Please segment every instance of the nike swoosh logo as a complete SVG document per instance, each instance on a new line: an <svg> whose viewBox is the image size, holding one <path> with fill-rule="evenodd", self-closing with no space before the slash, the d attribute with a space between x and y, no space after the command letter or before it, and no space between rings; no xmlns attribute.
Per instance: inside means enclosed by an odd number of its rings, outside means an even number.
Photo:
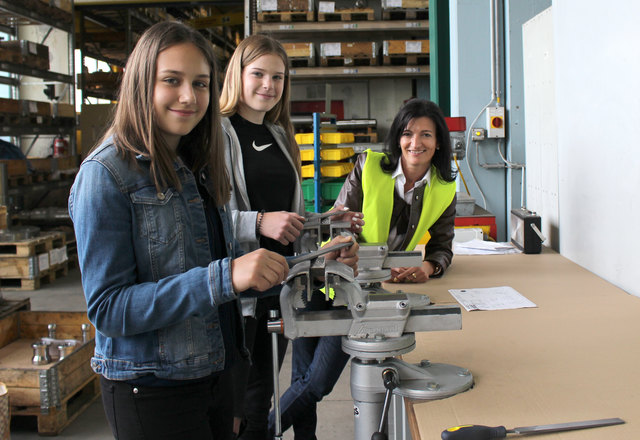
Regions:
<svg viewBox="0 0 640 440"><path fill-rule="evenodd" d="M258 146L258 145L255 144L255 142L254 140L252 145L255 150L259 152L264 150L272 145L272 143L267 144Z"/></svg>

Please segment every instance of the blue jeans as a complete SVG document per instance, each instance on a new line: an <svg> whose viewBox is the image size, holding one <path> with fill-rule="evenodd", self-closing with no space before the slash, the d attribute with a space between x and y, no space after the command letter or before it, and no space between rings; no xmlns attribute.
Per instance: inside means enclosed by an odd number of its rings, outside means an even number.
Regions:
<svg viewBox="0 0 640 440"><path fill-rule="evenodd" d="M281 397L280 403L282 428L283 432L293 425L295 440L316 440L315 433L317 422L316 406L319 401L331 392L349 359L349 355L342 351L342 336L328 336L322 337L298 338L293 341L291 385ZM275 432L275 415L272 410L269 415L269 432L272 439ZM308 306L316 308L313 300ZM322 304L330 305L324 302L322 294Z"/></svg>

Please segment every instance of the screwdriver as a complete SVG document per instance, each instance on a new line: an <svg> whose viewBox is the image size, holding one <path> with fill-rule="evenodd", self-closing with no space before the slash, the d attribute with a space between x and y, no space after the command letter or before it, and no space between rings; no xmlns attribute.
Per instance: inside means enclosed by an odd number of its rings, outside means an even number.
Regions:
<svg viewBox="0 0 640 440"><path fill-rule="evenodd" d="M462 425L446 429L441 436L442 440L487 440L500 438L504 438L509 434L538 434L590 428L622 424L626 422L619 418L611 418L609 419L604 419L565 423L522 427L518 427L508 430L503 426L492 427L480 425Z"/></svg>

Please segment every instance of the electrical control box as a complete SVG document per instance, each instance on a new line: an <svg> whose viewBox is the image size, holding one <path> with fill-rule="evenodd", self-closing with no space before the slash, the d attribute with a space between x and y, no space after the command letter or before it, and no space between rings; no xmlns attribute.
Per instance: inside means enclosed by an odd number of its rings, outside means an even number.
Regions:
<svg viewBox="0 0 640 440"><path fill-rule="evenodd" d="M485 140L486 136L486 130L483 128L475 128L473 129L472 130L472 140L475 141L481 141Z"/></svg>
<svg viewBox="0 0 640 440"><path fill-rule="evenodd" d="M495 106L493 107L488 107L486 112L487 118L486 122L487 130L487 138L505 138L505 108L501 106Z"/></svg>

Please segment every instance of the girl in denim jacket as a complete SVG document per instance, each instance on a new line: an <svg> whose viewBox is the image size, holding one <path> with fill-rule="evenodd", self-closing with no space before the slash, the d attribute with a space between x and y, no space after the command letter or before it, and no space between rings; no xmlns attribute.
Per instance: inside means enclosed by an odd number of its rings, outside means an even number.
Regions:
<svg viewBox="0 0 640 440"><path fill-rule="evenodd" d="M82 163L69 197L69 211L74 223L88 315L96 330L96 349L90 365L100 375L105 413L116 439L207 439L218 438L230 430L229 420L222 421L220 373L229 368L238 356L246 356L238 294L248 289L263 291L282 282L289 271L284 257L263 249L238 257L227 206L230 188L225 168L220 129L215 58L210 45L197 31L175 21L156 24L144 33L127 61L113 121L103 139Z"/></svg>

